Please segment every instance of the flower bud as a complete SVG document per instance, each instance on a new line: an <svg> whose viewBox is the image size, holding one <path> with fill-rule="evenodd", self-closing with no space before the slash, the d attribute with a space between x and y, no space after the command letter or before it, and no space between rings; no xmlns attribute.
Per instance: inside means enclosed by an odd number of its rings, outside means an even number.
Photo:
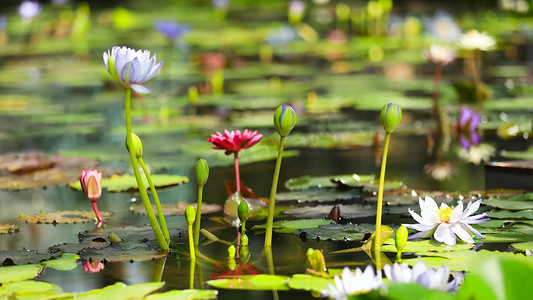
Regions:
<svg viewBox="0 0 533 300"><path fill-rule="evenodd" d="M402 118L402 111L400 105L399 105L395 103L387 103L383 108L381 112L381 120L384 128L387 133L392 133L401 122Z"/></svg>
<svg viewBox="0 0 533 300"><path fill-rule="evenodd" d="M233 258L229 258L228 261L228 269L231 269L229 270L233 271L235 270L237 265L236 264L236 260Z"/></svg>
<svg viewBox="0 0 533 300"><path fill-rule="evenodd" d="M241 237L241 245L244 246L248 246L249 239L247 235L246 234L242 234Z"/></svg>
<svg viewBox="0 0 533 300"><path fill-rule="evenodd" d="M134 133L132 133L132 141L135 152L136 159L137 158L139 158L143 156L143 148L142 143L139 137ZM128 143L127 142L127 138L125 144L128 151L129 151Z"/></svg>
<svg viewBox="0 0 533 300"><path fill-rule="evenodd" d="M276 109L274 115L274 124L276 129L280 136L285 137L291 132L294 127L296 122L296 118L294 110L290 105L285 104L280 106Z"/></svg>
<svg viewBox="0 0 533 300"><path fill-rule="evenodd" d="M397 229L395 237L395 245L397 249L398 252L401 253L405 247L407 242L408 236L408 231L407 227L402 225Z"/></svg>
<svg viewBox="0 0 533 300"><path fill-rule="evenodd" d="M247 263L249 260L251 256L251 254L249 250L249 247L245 246L241 246L239 249L239 253L240 259L242 263Z"/></svg>
<svg viewBox="0 0 533 300"><path fill-rule="evenodd" d="M122 239L114 233L110 233L108 236L109 241L112 243L117 243L122 241Z"/></svg>
<svg viewBox="0 0 533 300"><path fill-rule="evenodd" d="M196 211L193 206L189 205L188 205L185 211L186 220L188 224L188 225L192 225L195 221L196 213Z"/></svg>
<svg viewBox="0 0 533 300"><path fill-rule="evenodd" d="M228 257L230 258L234 258L236 254L236 249L234 245L230 245L228 248Z"/></svg>
<svg viewBox="0 0 533 300"><path fill-rule="evenodd" d="M91 201L96 201L100 198L102 190L102 173L97 170L93 169L89 169L87 170L83 170L80 179L80 183L83 191L87 197Z"/></svg>
<svg viewBox="0 0 533 300"><path fill-rule="evenodd" d="M201 159L196 162L195 170L196 182L199 187L203 187L206 183L209 175L209 167L207 161L205 159Z"/></svg>
<svg viewBox="0 0 533 300"><path fill-rule="evenodd" d="M243 224L248 219L249 209L249 205L246 200L242 200L239 205L238 208L238 215L239 219Z"/></svg>

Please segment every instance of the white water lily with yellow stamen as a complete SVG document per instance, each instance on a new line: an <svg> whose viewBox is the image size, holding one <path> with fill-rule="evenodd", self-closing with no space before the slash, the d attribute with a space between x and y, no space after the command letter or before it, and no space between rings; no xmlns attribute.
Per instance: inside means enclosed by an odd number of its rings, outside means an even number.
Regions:
<svg viewBox="0 0 533 300"><path fill-rule="evenodd" d="M421 231L409 237L411 239L421 237L425 238L433 236L439 242L453 247L456 243L456 236L465 242L470 243L474 243L471 233L481 238L485 238L469 224L476 224L488 221L487 213L472 215L477 211L481 204L482 200L478 200L473 203L469 202L465 210L463 212L463 203L461 202L455 207L442 203L439 208L436 202L430 197L426 195L425 199L420 198L419 202L421 210L421 214L419 215L409 208L408 210L411 215L419 224L402 224L407 227L419 231Z"/></svg>

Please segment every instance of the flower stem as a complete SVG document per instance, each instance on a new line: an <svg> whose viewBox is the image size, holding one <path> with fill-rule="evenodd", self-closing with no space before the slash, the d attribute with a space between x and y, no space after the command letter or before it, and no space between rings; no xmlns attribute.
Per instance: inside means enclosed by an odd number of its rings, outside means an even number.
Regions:
<svg viewBox="0 0 533 300"><path fill-rule="evenodd" d="M383 154L381 168L379 183L378 195L377 208L376 221L376 225L374 243L374 249L378 249L381 245L381 230L382 212L383 194L385 177L385 173L388 151L390 138L391 134L387 132L385 137L385 141Z"/></svg>
<svg viewBox="0 0 533 300"><path fill-rule="evenodd" d="M98 221L98 223L103 222L103 219L99 211L97 206L97 202L95 201L90 201L92 202L92 206L95 213L96 217Z"/></svg>
<svg viewBox="0 0 533 300"><path fill-rule="evenodd" d="M203 191L203 186L198 186L198 194L197 205L195 222L194 239L194 245L197 247L199 244L200 224L201 216L202 203Z"/></svg>
<svg viewBox="0 0 533 300"><path fill-rule="evenodd" d="M188 225L189 246L190 254L192 260L195 260L196 257L195 252L194 240L193 233L193 227L191 223L190 225Z"/></svg>
<svg viewBox="0 0 533 300"><path fill-rule="evenodd" d="M138 160L144 172L144 174L148 182L153 196L157 211L158 215L158 217L162 232L167 244L169 243L170 239L168 229L166 223L165 217L161 206L155 186L153 183L151 176L146 166L142 157L142 156L138 158Z"/></svg>
<svg viewBox="0 0 533 300"><path fill-rule="evenodd" d="M149 199L143 182L139 171L136 157L134 152L135 152L133 145L131 125L131 115L130 111L131 93L131 88L125 88L125 106L126 128L126 135L127 133L126 141L129 149L130 159L143 204L145 208L151 226L155 236L161 249L166 251L170 249L169 248L161 231L161 229L156 219Z"/></svg>
<svg viewBox="0 0 533 300"><path fill-rule="evenodd" d="M280 169L281 165L283 151L285 140L285 136L280 136L280 142L278 151L278 155L274 172L271 190L269 207L269 211L267 220L267 224L265 236L265 247L272 245L272 235L273 221L275 210L275 201L278 182Z"/></svg>
<svg viewBox="0 0 533 300"><path fill-rule="evenodd" d="M239 192L239 196L241 191L240 184L240 176L239 165L238 156L238 152L234 152L234 161L235 169L236 187L236 191Z"/></svg>

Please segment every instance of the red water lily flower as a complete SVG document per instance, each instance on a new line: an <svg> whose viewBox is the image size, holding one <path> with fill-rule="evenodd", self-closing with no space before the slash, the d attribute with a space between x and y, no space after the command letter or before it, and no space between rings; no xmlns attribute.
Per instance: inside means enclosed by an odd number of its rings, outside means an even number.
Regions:
<svg viewBox="0 0 533 300"><path fill-rule="evenodd" d="M233 131L229 131L225 129L223 134L217 131L216 134L212 134L210 138L207 138L207 140L215 145L212 149L217 149L226 150L225 153L227 155L238 152L243 149L247 149L257 143L263 138L263 134L258 134L257 131L253 131L246 129L242 132L239 130Z"/></svg>

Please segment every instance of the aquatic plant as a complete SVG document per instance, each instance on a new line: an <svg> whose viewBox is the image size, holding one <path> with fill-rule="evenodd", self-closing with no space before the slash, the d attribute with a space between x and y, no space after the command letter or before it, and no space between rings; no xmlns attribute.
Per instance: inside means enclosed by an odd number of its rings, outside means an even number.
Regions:
<svg viewBox="0 0 533 300"><path fill-rule="evenodd" d="M240 195L241 188L240 185L240 174L239 167L238 154L241 150L249 148L259 142L263 138L263 134L258 134L257 131L253 131L246 129L242 132L239 130L233 131L229 131L225 129L223 134L217 131L216 134L212 134L210 138L206 140L214 144L213 149L217 149L224 150L226 155L234 154L235 177L236 183L236 188Z"/></svg>
<svg viewBox="0 0 533 300"><path fill-rule="evenodd" d="M409 208L408 211L418 224L402 224L406 227L420 231L408 238L412 239L420 237L426 238L432 236L439 242L453 247L456 243L456 236L465 242L470 243L475 242L469 233L471 233L480 238L485 238L476 230L469 224L476 224L486 222L490 218L485 218L488 213L484 213L472 216L477 211L481 204L482 200L478 200L473 203L470 201L463 212L463 203L460 201L457 207L449 206L445 203L441 203L439 208L435 201L430 197L426 195L425 199L420 198L419 203L421 211L420 215Z"/></svg>
<svg viewBox="0 0 533 300"><path fill-rule="evenodd" d="M432 18L428 18L424 19L424 24L427 31L435 40L448 43L455 42L460 39L462 32L458 24L451 15L443 11L437 11Z"/></svg>
<svg viewBox="0 0 533 300"><path fill-rule="evenodd" d="M248 245L248 238L246 234L246 222L248 218L249 210L249 204L245 201L241 201L241 202L238 207L238 216L241 223L241 243L244 247Z"/></svg>
<svg viewBox="0 0 533 300"><path fill-rule="evenodd" d="M39 2L35 1L24 1L19 5L18 12L19 14L22 18L24 23L30 23L34 18L40 14L41 10L41 5Z"/></svg>
<svg viewBox="0 0 533 300"><path fill-rule="evenodd" d="M481 118L479 113L473 110L466 106L463 106L460 112L457 127L458 125L459 140L462 148L469 149L472 145L476 145L480 143L481 138L477 130L480 123Z"/></svg>
<svg viewBox="0 0 533 300"><path fill-rule="evenodd" d="M289 3L288 8L288 13L289 23L293 24L299 24L302 20L304 16L306 5L303 1L299 0L294 0Z"/></svg>
<svg viewBox="0 0 533 300"><path fill-rule="evenodd" d="M193 225L195 221L196 216L196 212L193 206L189 205L188 205L185 211L185 215L186 221L188 225L188 238L190 255L193 260L196 258L195 249L194 238Z"/></svg>
<svg viewBox="0 0 533 300"><path fill-rule="evenodd" d="M337 300L347 299L351 296L366 293L379 288L383 283L380 275L376 274L372 266L368 265L363 272L359 267L353 273L347 266L343 270L341 276L335 275L334 282L335 284L328 283L328 290L322 290L322 296Z"/></svg>
<svg viewBox="0 0 533 300"><path fill-rule="evenodd" d="M142 84L150 80L158 74L164 62L162 61L156 64L156 55L150 58L150 51L146 50L143 51L125 47L114 46L111 50L103 53L103 60L108 73L116 80L123 85L125 92L126 141L127 148L130 155L130 159L143 204L145 208L152 229L160 247L164 250L168 250L169 237L168 230L163 233L160 225L156 219L142 179L137 164L138 154L143 154L135 152L134 139L131 127L131 111L130 107L132 90L141 95L148 95L152 92ZM145 176L149 177L149 173L145 172Z"/></svg>
<svg viewBox="0 0 533 300"><path fill-rule="evenodd" d="M389 145L391 133L394 131L401 122L402 118L402 112L401 108L398 104L392 103L388 103L383 107L380 115L382 124L386 132L381 167L378 192L377 211L376 218L376 222L374 246L374 250L378 249L381 245L381 227L383 195L385 176L386 165Z"/></svg>
<svg viewBox="0 0 533 300"><path fill-rule="evenodd" d="M275 128L280 136L280 141L278 151L278 156L276 162L271 189L269 207L269 211L267 219L267 225L265 235L265 247L270 247L272 243L272 234L273 220L275 212L275 200L279 175L286 136L292 131L296 123L296 116L294 110L290 105L285 104L278 107L275 111L273 119Z"/></svg>
<svg viewBox="0 0 533 300"><path fill-rule="evenodd" d="M429 289L449 291L455 291L462 282L462 276L458 275L449 283L450 271L449 266L442 266L438 269L430 268L423 262L418 262L412 267L405 263L400 264L396 263L392 266L388 264L384 266L384 273L390 283L414 283L419 284Z"/></svg>
<svg viewBox="0 0 533 300"><path fill-rule="evenodd" d="M98 272L102 271L105 267L105 266L100 260L92 262L88 260L85 261L83 261L82 265L83 265L85 272L97 273Z"/></svg>
<svg viewBox="0 0 533 300"><path fill-rule="evenodd" d="M103 221L103 219L98 209L97 205L97 201L100 197L102 192L102 173L97 170L93 169L86 169L88 170L83 170L79 180L84 193L91 202L94 211L99 224L100 226Z"/></svg>
<svg viewBox="0 0 533 300"><path fill-rule="evenodd" d="M206 160L201 159L196 162L195 168L195 172L196 182L198 187L197 206L196 222L195 226L194 237L194 245L198 247L199 241L200 228L201 212L202 208L203 188L207 181L209 174L209 166Z"/></svg>
<svg viewBox="0 0 533 300"><path fill-rule="evenodd" d="M402 225L397 230L395 234L395 245L397 249L397 260L401 262L401 255L407 243L408 237L408 232L407 227L406 227Z"/></svg>

